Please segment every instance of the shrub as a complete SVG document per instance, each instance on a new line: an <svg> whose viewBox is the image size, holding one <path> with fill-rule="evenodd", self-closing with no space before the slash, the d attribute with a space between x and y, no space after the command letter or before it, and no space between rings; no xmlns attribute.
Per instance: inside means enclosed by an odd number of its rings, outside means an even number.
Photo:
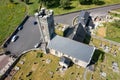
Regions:
<svg viewBox="0 0 120 80"><path fill-rule="evenodd" d="M36 57L38 58L39 56L40 58L43 57L43 53L42 52L38 52Z"/></svg>

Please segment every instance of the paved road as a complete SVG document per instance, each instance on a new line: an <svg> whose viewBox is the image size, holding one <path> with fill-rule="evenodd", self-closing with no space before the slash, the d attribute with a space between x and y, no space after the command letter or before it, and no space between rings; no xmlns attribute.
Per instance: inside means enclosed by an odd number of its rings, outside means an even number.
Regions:
<svg viewBox="0 0 120 80"><path fill-rule="evenodd" d="M102 7L97 8L86 10L89 11L92 16L103 16L107 14L108 13L108 9L109 10L120 8L120 4L115 4L117 5L113 5ZM80 13L80 11L75 12L62 15L55 16L54 20L55 20L56 23L60 23L72 25L72 21L74 17L79 15Z"/></svg>
<svg viewBox="0 0 120 80"><path fill-rule="evenodd" d="M9 57L5 55L1 55L0 58L0 70L4 68L5 66L9 61L8 62L9 58Z"/></svg>
<svg viewBox="0 0 120 80"><path fill-rule="evenodd" d="M39 29L37 24L35 25L34 26L34 21L36 21L35 17L30 17L25 23L23 26L23 29L16 34L20 37L14 42L10 42L10 43L7 48L8 49L6 50L11 52L11 54L20 55L23 51L28 50L34 48L34 45L40 41L40 34Z"/></svg>

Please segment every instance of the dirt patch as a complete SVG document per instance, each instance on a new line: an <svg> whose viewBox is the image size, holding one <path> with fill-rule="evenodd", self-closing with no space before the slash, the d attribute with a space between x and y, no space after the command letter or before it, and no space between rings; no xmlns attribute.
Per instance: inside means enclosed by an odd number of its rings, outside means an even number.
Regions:
<svg viewBox="0 0 120 80"><path fill-rule="evenodd" d="M39 64L37 63L38 64L33 64L32 67L32 71L35 71L37 68Z"/></svg>
<svg viewBox="0 0 120 80"><path fill-rule="evenodd" d="M97 35L101 37L105 37L106 35L106 27L102 27L97 30Z"/></svg>

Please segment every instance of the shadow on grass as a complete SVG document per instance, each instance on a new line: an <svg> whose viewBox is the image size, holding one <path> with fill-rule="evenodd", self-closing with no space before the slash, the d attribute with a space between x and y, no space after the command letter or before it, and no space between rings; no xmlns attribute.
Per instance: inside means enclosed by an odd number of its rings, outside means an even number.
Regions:
<svg viewBox="0 0 120 80"><path fill-rule="evenodd" d="M89 5L93 4L92 1L83 1L79 3L82 5Z"/></svg>
<svg viewBox="0 0 120 80"><path fill-rule="evenodd" d="M31 2L27 3L27 5L30 5L34 3L35 2Z"/></svg>
<svg viewBox="0 0 120 80"><path fill-rule="evenodd" d="M88 65L91 65L97 63L99 59L102 63L104 60L105 56L105 52L104 52L100 50L96 49L91 60L90 64Z"/></svg>
<svg viewBox="0 0 120 80"><path fill-rule="evenodd" d="M34 12L38 12L38 9L35 9Z"/></svg>
<svg viewBox="0 0 120 80"><path fill-rule="evenodd" d="M83 1L79 3L82 5L93 5L91 4L100 5L104 5L106 3L103 1L92 2L92 0L89 1Z"/></svg>
<svg viewBox="0 0 120 80"><path fill-rule="evenodd" d="M99 1L94 4L96 5L104 5L106 3L103 1Z"/></svg>
<svg viewBox="0 0 120 80"><path fill-rule="evenodd" d="M76 7L70 6L63 9L68 10L75 8Z"/></svg>
<svg viewBox="0 0 120 80"><path fill-rule="evenodd" d="M20 3L16 2L14 4L16 5Z"/></svg>
<svg viewBox="0 0 120 80"><path fill-rule="evenodd" d="M46 4L48 4L48 5L45 6L47 7L49 10L50 8L56 8L60 6L59 0L55 0L51 2L51 1L48 2L47 0ZM49 4L48 3L49 3Z"/></svg>
<svg viewBox="0 0 120 80"><path fill-rule="evenodd" d="M91 37L90 35L86 34L85 38L83 42L83 43L88 44L90 43Z"/></svg>
<svg viewBox="0 0 120 80"><path fill-rule="evenodd" d="M71 60L69 67L69 68L73 66L74 64Z"/></svg>

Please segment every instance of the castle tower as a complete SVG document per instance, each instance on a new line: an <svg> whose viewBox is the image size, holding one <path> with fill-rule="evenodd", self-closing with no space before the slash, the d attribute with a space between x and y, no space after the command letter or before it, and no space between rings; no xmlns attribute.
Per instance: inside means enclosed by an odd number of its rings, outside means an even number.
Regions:
<svg viewBox="0 0 120 80"><path fill-rule="evenodd" d="M54 20L53 11L51 10L45 10L43 7L39 13L38 12L37 19L38 17L40 31L42 35L41 36L43 37L43 41L47 43L53 38L55 32L54 31Z"/></svg>
<svg viewBox="0 0 120 80"><path fill-rule="evenodd" d="M55 32L54 25L54 20L53 11L51 10L45 10L43 7L39 13L35 13L35 16L37 20L39 28L41 38L39 39L42 39L42 47L41 47L44 52L47 53L47 48L46 47L49 42L54 36Z"/></svg>

